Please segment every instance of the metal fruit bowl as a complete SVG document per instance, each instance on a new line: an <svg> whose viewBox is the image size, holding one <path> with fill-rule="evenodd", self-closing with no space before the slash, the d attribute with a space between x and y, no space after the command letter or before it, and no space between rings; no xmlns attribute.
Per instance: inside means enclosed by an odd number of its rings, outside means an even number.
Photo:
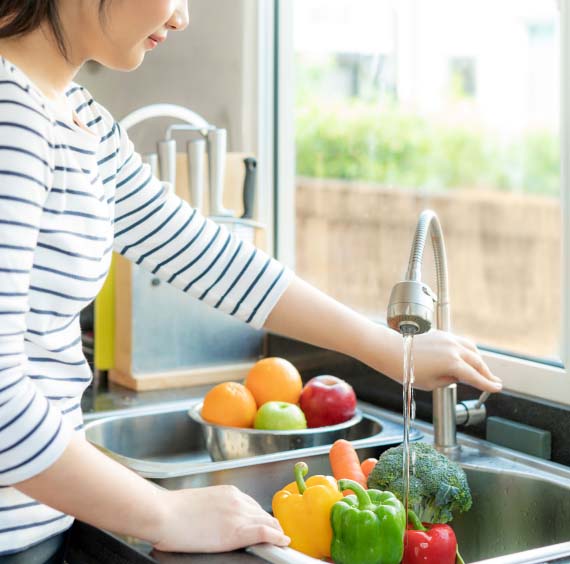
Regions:
<svg viewBox="0 0 570 564"><path fill-rule="evenodd" d="M320 446L331 444L338 439L346 438L350 430L362 420L362 413L359 409L351 419L337 425L299 430L275 431L260 430L225 426L210 423L201 418L202 401L191 408L188 414L202 429L209 454L215 462L275 453L296 449Z"/></svg>

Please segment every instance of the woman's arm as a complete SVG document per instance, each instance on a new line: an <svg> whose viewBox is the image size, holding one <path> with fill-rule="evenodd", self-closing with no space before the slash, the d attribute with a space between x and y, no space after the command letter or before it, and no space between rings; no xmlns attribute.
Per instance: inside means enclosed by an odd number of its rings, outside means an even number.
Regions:
<svg viewBox="0 0 570 564"><path fill-rule="evenodd" d="M114 145L108 150L116 153L115 228L114 247L116 251L156 276L206 304L249 324L255 328L259 328L290 281L291 272L261 250L235 236L223 226L206 217L176 195L166 190L161 182L153 176L149 164L143 164L126 132L117 124L113 125L112 118L105 109L97 105L109 130L115 131ZM110 170L101 174L111 174Z"/></svg>
<svg viewBox="0 0 570 564"><path fill-rule="evenodd" d="M117 251L161 278L213 307L238 318L257 328L263 325L267 330L353 356L396 380L401 381L402 363L402 339L397 333L372 322L302 281L265 253L236 238L210 220L206 219L177 197L163 193L160 183L151 177L148 165L143 165L126 134L120 132L120 173L117 178L117 212L115 246ZM467 340L442 332L435 331L415 338L416 384L418 388L430 389L459 380L491 392L499 391L499 379L492 375L482 360L474 344Z"/></svg>
<svg viewBox="0 0 570 564"><path fill-rule="evenodd" d="M264 327L269 331L352 356L384 374L400 382L402 378L403 352L402 338L397 332L376 323L338 302L299 278L294 278L266 320ZM440 331L432 331L414 338L414 357L416 386L421 389L430 389L460 381L490 392L498 392L501 388L500 379L491 373L471 341Z"/></svg>
<svg viewBox="0 0 570 564"><path fill-rule="evenodd" d="M192 552L220 552L267 541L277 545L287 545L290 541L283 533L277 521L263 510L253 499L231 486L222 486L172 491L162 490L104 455L79 435L75 435L62 455L53 465L32 478L14 485L23 493L47 505L95 526L117 533L136 537L148 541L160 550Z"/></svg>

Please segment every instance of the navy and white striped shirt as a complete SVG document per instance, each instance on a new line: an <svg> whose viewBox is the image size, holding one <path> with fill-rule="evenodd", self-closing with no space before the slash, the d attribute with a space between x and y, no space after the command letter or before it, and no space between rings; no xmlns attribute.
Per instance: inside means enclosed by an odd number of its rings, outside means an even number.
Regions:
<svg viewBox="0 0 570 564"><path fill-rule="evenodd" d="M109 114L81 87L73 83L67 91L69 104L84 127L60 116L22 71L0 57L0 555L21 550L63 530L71 525L71 518L32 500L10 486L42 472L62 454L73 432L82 432L80 396L91 381L91 373L81 348L79 312L93 300L105 280L113 249L187 293L259 328L291 280L291 273L265 254L233 236L174 195L169 194L141 160L127 136Z"/></svg>

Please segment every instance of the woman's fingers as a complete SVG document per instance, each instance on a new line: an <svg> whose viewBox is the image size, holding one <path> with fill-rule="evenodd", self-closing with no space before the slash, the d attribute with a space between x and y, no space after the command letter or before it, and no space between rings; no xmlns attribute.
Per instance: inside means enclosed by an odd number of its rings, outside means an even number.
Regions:
<svg viewBox="0 0 570 564"><path fill-rule="evenodd" d="M279 531L283 532L281 525L277 519L266 512L262 507L255 499L251 497L246 494L242 494L245 500L254 511L254 515L259 515L260 511L264 520L264 524L267 526L273 527Z"/></svg>
<svg viewBox="0 0 570 564"><path fill-rule="evenodd" d="M242 501L251 505L257 509L262 509L261 505L252 497L240 491L239 490L239 494L240 496Z"/></svg>
<svg viewBox="0 0 570 564"><path fill-rule="evenodd" d="M261 506L255 499L240 491L241 501L243 504L240 514L246 517L247 522L255 525L254 530L263 531L270 528L281 536L282 540L279 544L288 544L290 541L284 542L283 538L289 538L284 535L282 527L278 520L264 510ZM274 542L271 540L263 540L258 542Z"/></svg>
<svg viewBox="0 0 570 564"><path fill-rule="evenodd" d="M478 349L475 343L475 342L468 338L459 336L455 336L458 342L466 348L476 353L479 353Z"/></svg>
<svg viewBox="0 0 570 564"><path fill-rule="evenodd" d="M458 364L456 369L451 377L459 381L473 386L483 391L494 393L498 392L502 389L502 385L498 382L490 379L485 376L465 360L461 360Z"/></svg>
<svg viewBox="0 0 570 564"><path fill-rule="evenodd" d="M461 337L457 337L457 339L461 345L463 345L464 349L462 353L462 358L476 370L488 379L497 383L502 384L502 380L493 374L481 356L479 350L474 342L467 338Z"/></svg>
<svg viewBox="0 0 570 564"><path fill-rule="evenodd" d="M464 361L477 371L480 374L489 380L493 382L502 386L502 381L496 376L492 373L480 355L477 351L473 352L472 350L468 349L464 349L461 355Z"/></svg>
<svg viewBox="0 0 570 564"><path fill-rule="evenodd" d="M256 511L252 511L251 512L249 508L245 509L240 512L241 515L247 516L246 522L273 528L283 534L283 530L278 520L276 519L268 513L261 509Z"/></svg>
<svg viewBox="0 0 570 564"><path fill-rule="evenodd" d="M279 521L265 511L255 501L255 505L250 503L244 503L238 517L245 524L238 529L240 546L247 546L260 543L269 543L281 546L287 546L290 542L290 538L285 535ZM243 493L244 498L250 497Z"/></svg>
<svg viewBox="0 0 570 564"><path fill-rule="evenodd" d="M459 337L447 332L436 330L418 336L415 340L414 346L416 385L418 389L432 390L435 388L457 382L462 382L491 393L500 391L502 384L501 380L493 374L481 356L475 344L470 340L463 337Z"/></svg>
<svg viewBox="0 0 570 564"><path fill-rule="evenodd" d="M240 532L240 538L243 542L242 546L249 546L261 543L268 543L279 546L288 546L292 540L282 532L272 527L266 525L252 524L243 528Z"/></svg>

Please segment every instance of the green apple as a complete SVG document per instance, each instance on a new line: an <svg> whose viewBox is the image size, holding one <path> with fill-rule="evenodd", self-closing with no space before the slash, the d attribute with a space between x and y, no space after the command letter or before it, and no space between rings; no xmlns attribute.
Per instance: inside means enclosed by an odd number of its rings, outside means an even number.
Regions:
<svg viewBox="0 0 570 564"><path fill-rule="evenodd" d="M263 404L258 410L254 422L254 428L262 430L292 430L307 429L307 424L306 419L302 410L296 405L291 403L278 401L270 401Z"/></svg>

